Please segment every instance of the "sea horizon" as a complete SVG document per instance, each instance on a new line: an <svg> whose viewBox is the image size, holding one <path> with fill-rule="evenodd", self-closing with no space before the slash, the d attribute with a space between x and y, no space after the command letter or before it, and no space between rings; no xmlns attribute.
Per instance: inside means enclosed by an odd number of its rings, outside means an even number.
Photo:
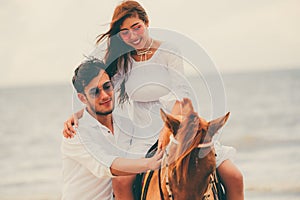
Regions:
<svg viewBox="0 0 300 200"><path fill-rule="evenodd" d="M300 165L300 122L300 69L288 69L256 72L221 73L226 96L226 109L232 113L226 125L221 131L219 139L222 144L235 147L237 152L235 163L244 175L245 189L245 199L249 200L270 199L275 200L300 199L299 171ZM61 195L62 182L60 144L62 137L63 122L72 114L72 101L73 89L71 83L62 83L4 88L0 88L0 110L2 114L0 118L1 128L0 126L1 146L0 155L1 163L0 174L2 178L0 182L0 199L60 199ZM199 115L209 117L209 109L200 106ZM196 79L191 78L192 83L197 85Z"/></svg>

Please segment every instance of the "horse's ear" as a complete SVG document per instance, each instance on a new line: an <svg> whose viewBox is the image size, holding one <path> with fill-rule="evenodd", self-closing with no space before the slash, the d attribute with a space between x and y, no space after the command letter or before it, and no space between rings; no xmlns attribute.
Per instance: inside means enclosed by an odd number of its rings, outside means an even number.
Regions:
<svg viewBox="0 0 300 200"><path fill-rule="evenodd" d="M167 115L162 108L161 110L160 108L161 119L162 117L163 122L166 122L167 120Z"/></svg>
<svg viewBox="0 0 300 200"><path fill-rule="evenodd" d="M228 112L225 116L218 118L209 122L208 133L211 137L225 124L230 114L230 112Z"/></svg>
<svg viewBox="0 0 300 200"><path fill-rule="evenodd" d="M193 104L192 106L192 101L190 99L186 98L184 98L183 101L183 114L186 115L186 114L191 112L194 111Z"/></svg>
<svg viewBox="0 0 300 200"><path fill-rule="evenodd" d="M162 109L160 109L160 113L163 121L168 128L172 131L174 135L176 134L180 124L179 120L178 120L171 115L170 114L166 114Z"/></svg>

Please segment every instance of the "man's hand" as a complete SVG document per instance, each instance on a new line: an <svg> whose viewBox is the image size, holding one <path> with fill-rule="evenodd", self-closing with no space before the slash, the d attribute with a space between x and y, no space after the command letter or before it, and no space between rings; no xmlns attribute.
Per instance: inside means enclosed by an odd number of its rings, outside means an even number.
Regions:
<svg viewBox="0 0 300 200"><path fill-rule="evenodd" d="M153 157L149 158L147 159L149 159L148 164L147 163L149 169L151 170L155 170L159 168L160 168L163 155L163 151L160 149L158 149L156 153Z"/></svg>

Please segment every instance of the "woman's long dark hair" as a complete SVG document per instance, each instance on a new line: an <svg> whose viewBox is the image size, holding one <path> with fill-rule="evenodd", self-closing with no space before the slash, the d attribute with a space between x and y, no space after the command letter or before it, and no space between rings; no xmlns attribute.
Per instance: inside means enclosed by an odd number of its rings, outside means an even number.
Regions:
<svg viewBox="0 0 300 200"><path fill-rule="evenodd" d="M110 26L110 29L106 33L102 34L97 37L97 44L101 43L103 40L107 39L107 49L105 57L105 62L108 66L106 71L112 78L116 74L120 72L124 75L124 79L121 84L120 89L119 103L122 104L129 98L125 90L125 75L130 71L132 64L130 61L130 53L136 49L126 44L118 35L120 28L123 23L125 19L136 16L147 24L149 23L148 17L144 9L138 2L129 0L131 1L125 1L123 2L115 8Z"/></svg>

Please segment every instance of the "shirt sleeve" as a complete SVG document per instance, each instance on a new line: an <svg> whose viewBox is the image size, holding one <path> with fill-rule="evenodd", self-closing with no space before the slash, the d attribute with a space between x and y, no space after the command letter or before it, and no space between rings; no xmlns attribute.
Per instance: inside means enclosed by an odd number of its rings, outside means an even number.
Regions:
<svg viewBox="0 0 300 200"><path fill-rule="evenodd" d="M63 140L61 148L63 154L68 157L76 161L86 168L93 174L97 177L102 177L104 176L113 177L110 170L110 166L113 161L118 156L109 156L105 159L110 161L107 161L109 162L105 164L94 156L82 143L78 135L76 135L71 139L63 138ZM100 145L98 148L101 149Z"/></svg>

